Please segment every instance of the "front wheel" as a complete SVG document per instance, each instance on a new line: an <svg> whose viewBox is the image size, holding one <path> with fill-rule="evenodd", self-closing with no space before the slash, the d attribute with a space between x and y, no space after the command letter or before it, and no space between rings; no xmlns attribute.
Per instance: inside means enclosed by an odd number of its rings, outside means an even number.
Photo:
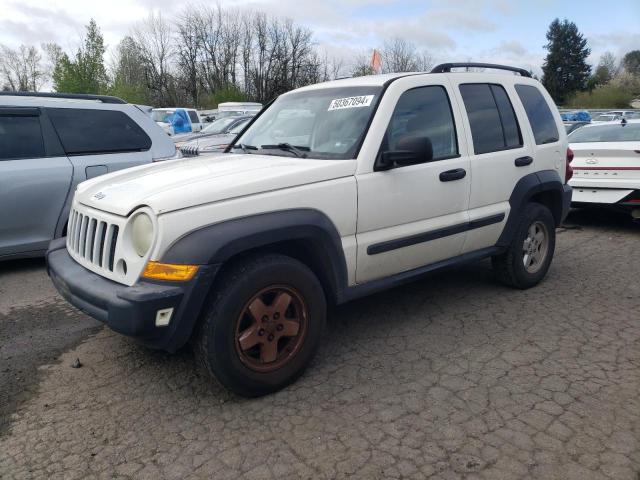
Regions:
<svg viewBox="0 0 640 480"><path fill-rule="evenodd" d="M510 286L522 289L530 288L538 284L545 276L551 263L555 248L555 221L549 209L543 205L536 203L530 203L524 209L513 239L507 251L500 255L492 257L492 264L500 281Z"/></svg>
<svg viewBox="0 0 640 480"><path fill-rule="evenodd" d="M196 339L196 355L206 369L230 390L242 396L253 397L263 395L280 389L292 382L302 374L317 349L326 318L326 304L322 286L311 270L299 261L283 255L269 254L246 259L230 267L222 276L201 321Z"/></svg>

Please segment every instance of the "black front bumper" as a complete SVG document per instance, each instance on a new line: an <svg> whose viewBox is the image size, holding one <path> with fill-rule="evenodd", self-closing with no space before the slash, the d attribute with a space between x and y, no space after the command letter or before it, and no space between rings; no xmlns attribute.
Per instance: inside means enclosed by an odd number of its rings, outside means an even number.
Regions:
<svg viewBox="0 0 640 480"><path fill-rule="evenodd" d="M46 255L47 271L56 288L66 300L90 316L104 323L116 332L132 337L148 346L173 352L185 344L191 335L204 301L212 283L217 267L213 265L200 266L195 278L188 282L164 282L138 281L134 286L126 286L107 279L86 269L71 258L66 248L65 238L52 241ZM169 325L162 327L155 326L157 311L174 308Z"/></svg>

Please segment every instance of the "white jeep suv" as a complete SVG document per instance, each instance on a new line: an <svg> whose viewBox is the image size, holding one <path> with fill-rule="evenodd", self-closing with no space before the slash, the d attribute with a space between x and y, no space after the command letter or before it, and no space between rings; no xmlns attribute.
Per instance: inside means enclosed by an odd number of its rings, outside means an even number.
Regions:
<svg viewBox="0 0 640 480"><path fill-rule="evenodd" d="M571 199L566 134L559 114L545 89L524 70L479 64L444 64L427 73L381 75L341 80L305 87L280 96L245 128L224 155L134 168L80 184L75 194L67 239L52 242L47 256L49 274L58 289L69 302L116 330L153 347L174 351L191 339L201 362L223 385L242 395L257 396L283 387L301 374L316 350L325 321L327 303L338 304L400 284L442 267L491 256L499 279L518 288L531 288L543 279L553 258L556 228L567 214ZM509 70L507 74L451 73L451 68L470 65Z"/></svg>

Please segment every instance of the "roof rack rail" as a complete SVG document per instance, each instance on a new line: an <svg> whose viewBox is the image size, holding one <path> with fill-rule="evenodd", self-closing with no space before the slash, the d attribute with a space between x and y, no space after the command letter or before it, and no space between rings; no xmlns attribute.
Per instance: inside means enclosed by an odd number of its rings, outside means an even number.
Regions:
<svg viewBox="0 0 640 480"><path fill-rule="evenodd" d="M531 78L531 73L525 69L497 64L467 62L463 62L461 63L445 63L438 65L431 70L431 73L444 73L451 72L451 68L484 68L511 71L520 74L521 76Z"/></svg>
<svg viewBox="0 0 640 480"><path fill-rule="evenodd" d="M87 100L99 101L103 103L114 104L126 104L127 102L117 97L104 95L82 94L59 93L39 92L0 92L0 96L16 96L33 97L56 98L64 99Z"/></svg>

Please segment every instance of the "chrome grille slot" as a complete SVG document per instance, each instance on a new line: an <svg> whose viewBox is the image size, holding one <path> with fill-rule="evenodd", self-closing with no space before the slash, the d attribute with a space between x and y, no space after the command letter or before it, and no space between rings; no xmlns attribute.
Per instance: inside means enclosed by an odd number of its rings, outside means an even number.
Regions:
<svg viewBox="0 0 640 480"><path fill-rule="evenodd" d="M80 258L99 268L114 272L115 255L120 227L116 224L89 213L82 213L74 208L70 213L68 229L67 247L76 259Z"/></svg>

